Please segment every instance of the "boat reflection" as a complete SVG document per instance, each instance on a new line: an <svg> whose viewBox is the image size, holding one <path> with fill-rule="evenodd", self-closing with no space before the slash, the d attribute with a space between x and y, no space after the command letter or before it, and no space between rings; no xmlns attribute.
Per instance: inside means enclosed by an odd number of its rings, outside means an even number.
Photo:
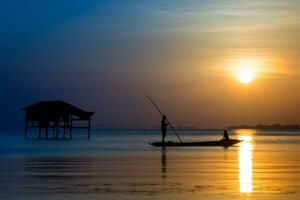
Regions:
<svg viewBox="0 0 300 200"><path fill-rule="evenodd" d="M167 160L166 153L166 149L167 148L163 147L161 149L161 174L162 178L166 178L167 166Z"/></svg>
<svg viewBox="0 0 300 200"><path fill-rule="evenodd" d="M239 174L240 192L243 193L251 193L253 189L252 190L253 185L252 181L253 177L252 164L252 154L253 146L251 140L252 142L252 137L250 136L239 136L239 139L244 141L240 144L239 149L239 154L238 152L239 158Z"/></svg>

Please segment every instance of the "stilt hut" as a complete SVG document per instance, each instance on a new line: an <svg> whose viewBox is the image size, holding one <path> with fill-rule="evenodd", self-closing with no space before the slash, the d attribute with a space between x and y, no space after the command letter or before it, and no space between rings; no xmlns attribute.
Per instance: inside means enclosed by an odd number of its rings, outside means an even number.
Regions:
<svg viewBox="0 0 300 200"><path fill-rule="evenodd" d="M65 102L61 101L42 101L35 104L26 107L22 109L25 113L25 127L24 136L27 140L27 136L29 129L38 129L38 139L63 139L72 139L73 129L86 129L88 139L90 139L91 118L94 112L83 111L83 110ZM82 121L88 125L82 126L74 126L74 121ZM52 129L52 137L48 134Z"/></svg>

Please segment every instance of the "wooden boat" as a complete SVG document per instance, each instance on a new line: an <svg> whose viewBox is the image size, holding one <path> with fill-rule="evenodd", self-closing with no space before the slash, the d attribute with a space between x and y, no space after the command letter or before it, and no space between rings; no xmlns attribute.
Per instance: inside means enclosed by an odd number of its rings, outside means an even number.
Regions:
<svg viewBox="0 0 300 200"><path fill-rule="evenodd" d="M187 146L185 147L192 146L221 146L226 147L231 146L240 142L242 142L242 140L235 139L231 139L227 140L224 139L217 141L211 141L193 142L174 142L170 141L166 142L158 142L148 143L151 145L157 147L174 147Z"/></svg>

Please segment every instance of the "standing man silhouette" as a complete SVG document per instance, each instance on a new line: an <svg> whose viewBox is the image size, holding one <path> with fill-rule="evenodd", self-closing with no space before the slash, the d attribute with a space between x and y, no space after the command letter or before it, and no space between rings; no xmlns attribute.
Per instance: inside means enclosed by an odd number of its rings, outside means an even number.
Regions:
<svg viewBox="0 0 300 200"><path fill-rule="evenodd" d="M165 141L165 139L167 131L167 126L170 124L167 122L167 118L164 114L163 117L161 121L161 125L162 139L163 144Z"/></svg>

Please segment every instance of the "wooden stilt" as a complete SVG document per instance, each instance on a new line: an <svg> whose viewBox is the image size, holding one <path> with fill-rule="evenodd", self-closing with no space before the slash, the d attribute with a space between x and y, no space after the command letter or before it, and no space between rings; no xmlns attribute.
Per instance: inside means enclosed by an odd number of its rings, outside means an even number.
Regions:
<svg viewBox="0 0 300 200"><path fill-rule="evenodd" d="M63 133L63 139L66 139L66 122L64 122Z"/></svg>
<svg viewBox="0 0 300 200"><path fill-rule="evenodd" d="M56 135L55 137L55 124L51 124L53 125L52 128L53 139L55 139Z"/></svg>
<svg viewBox="0 0 300 200"><path fill-rule="evenodd" d="M88 122L88 139L90 139L90 125L91 119L89 119Z"/></svg>
<svg viewBox="0 0 300 200"><path fill-rule="evenodd" d="M38 137L39 141L41 138L41 126L39 124L39 128L37 129L39 129L38 133Z"/></svg>
<svg viewBox="0 0 300 200"><path fill-rule="evenodd" d="M28 122L25 122L25 127L24 134L24 138L27 139L27 132L28 126Z"/></svg>
<svg viewBox="0 0 300 200"><path fill-rule="evenodd" d="M58 136L59 132L59 121L56 125L56 129L55 127L56 131L56 139L58 139L59 134Z"/></svg>
<svg viewBox="0 0 300 200"><path fill-rule="evenodd" d="M48 137L48 126L46 126L45 129L45 136L47 140Z"/></svg>
<svg viewBox="0 0 300 200"><path fill-rule="evenodd" d="M72 135L73 121L73 117L71 115L70 126L70 139L72 139Z"/></svg>
<svg viewBox="0 0 300 200"><path fill-rule="evenodd" d="M44 140L53 139L72 139L73 137L73 127L75 130L79 129L83 129L87 131L87 139L91 139L91 121L90 117L89 119L74 118L71 116L69 121L63 121L55 122L51 121L51 122L47 124L43 124L39 123L36 125L34 125L34 122L25 122L24 133L24 138L27 139L28 137L28 131L32 128L38 129L38 139L46 139ZM85 121L85 123L89 123L86 125L82 125L78 124L76 127L77 121ZM51 135L51 127L52 129L52 138Z"/></svg>

